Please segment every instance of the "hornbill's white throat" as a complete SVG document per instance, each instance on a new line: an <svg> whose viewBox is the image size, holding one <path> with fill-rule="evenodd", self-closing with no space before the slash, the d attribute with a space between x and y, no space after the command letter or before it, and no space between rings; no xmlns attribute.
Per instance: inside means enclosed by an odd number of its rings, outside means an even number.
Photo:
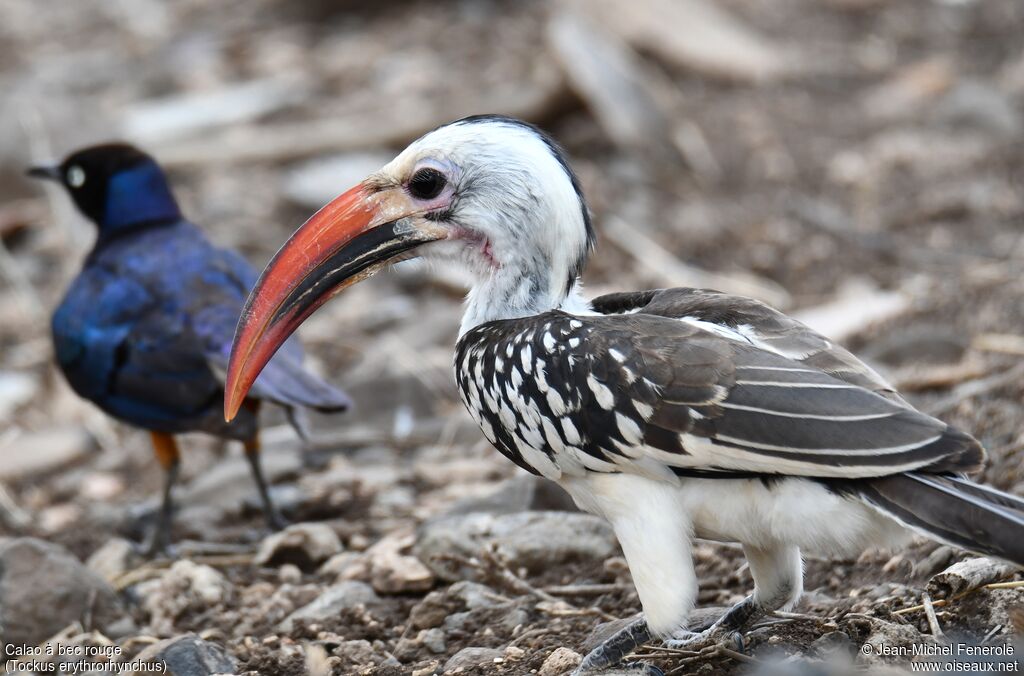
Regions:
<svg viewBox="0 0 1024 676"><path fill-rule="evenodd" d="M533 126L489 115L458 121L424 135L378 172L325 206L292 236L263 273L240 320L229 365L225 410L231 418L257 375L286 337L330 296L399 259L415 255L464 268L473 279L456 354L456 377L463 400L490 442L521 467L559 482L583 508L610 520L629 563L646 617L613 637L585 658L580 673L611 665L653 635L683 637L697 593L689 540L694 536L742 543L755 584L754 593L703 632L677 639L688 648L720 640L762 614L795 603L802 589L801 551L853 557L868 546L893 544L912 530L961 547L1024 563L1024 501L960 478L980 467L985 453L973 438L909 407L883 379L849 353L803 325L755 300L686 288L617 294L585 302L576 282L594 237L579 186L558 148Z"/></svg>

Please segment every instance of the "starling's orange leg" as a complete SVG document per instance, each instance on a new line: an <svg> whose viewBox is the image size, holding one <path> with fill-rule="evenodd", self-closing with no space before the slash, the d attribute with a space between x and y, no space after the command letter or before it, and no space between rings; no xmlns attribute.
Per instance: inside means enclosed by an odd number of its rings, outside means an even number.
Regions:
<svg viewBox="0 0 1024 676"><path fill-rule="evenodd" d="M180 459L178 446L172 435L156 432L150 432L156 458L165 471L165 482L161 508L156 527L153 532L146 552L151 556L160 553L165 552L170 541L170 535L173 512L172 489L178 478Z"/></svg>
<svg viewBox="0 0 1024 676"><path fill-rule="evenodd" d="M262 471L260 459L260 445L258 432L253 438L244 442L245 454L248 461L259 492L263 510L268 526L273 530L280 530L289 524L279 512L271 499L268 486ZM256 413L259 407L259 402L247 398L245 405Z"/></svg>

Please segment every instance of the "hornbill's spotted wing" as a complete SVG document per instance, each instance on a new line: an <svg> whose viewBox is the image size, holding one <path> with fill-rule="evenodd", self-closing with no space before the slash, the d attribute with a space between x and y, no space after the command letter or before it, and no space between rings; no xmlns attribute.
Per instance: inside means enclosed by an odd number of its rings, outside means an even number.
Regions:
<svg viewBox="0 0 1024 676"><path fill-rule="evenodd" d="M456 366L463 398L489 438L519 465L553 478L585 471L625 471L656 475L756 476L773 474L841 478L881 476L910 470L957 472L977 469L984 455L976 440L894 399L882 380L846 352L830 346L789 355L771 350L767 341L746 338L758 334L757 323L735 331L724 318L730 310L705 301L701 317L691 321L641 311L599 316L574 316L559 312L485 324L465 334L459 345ZM819 344L821 337L793 322L804 334L790 336L787 345ZM615 307L605 296L594 305L607 312ZM717 302L728 303L732 297L716 295ZM743 317L743 306L730 312ZM744 322L755 321L748 311Z"/></svg>

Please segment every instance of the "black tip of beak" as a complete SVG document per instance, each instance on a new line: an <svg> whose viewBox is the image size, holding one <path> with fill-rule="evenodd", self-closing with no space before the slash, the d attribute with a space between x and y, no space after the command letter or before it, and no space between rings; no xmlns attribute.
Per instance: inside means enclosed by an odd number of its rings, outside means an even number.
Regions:
<svg viewBox="0 0 1024 676"><path fill-rule="evenodd" d="M38 166L27 169L26 173L29 177L58 181L60 181L62 177L59 167L55 166Z"/></svg>

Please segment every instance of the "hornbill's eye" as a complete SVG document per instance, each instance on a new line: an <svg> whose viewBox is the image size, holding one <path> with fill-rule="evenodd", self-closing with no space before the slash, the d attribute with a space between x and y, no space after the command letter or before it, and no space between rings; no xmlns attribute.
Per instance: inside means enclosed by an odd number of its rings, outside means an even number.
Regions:
<svg viewBox="0 0 1024 676"><path fill-rule="evenodd" d="M437 197L446 186L447 180L444 174L439 170L432 168L424 168L415 172L408 183L408 189L411 195L416 198L425 200Z"/></svg>

